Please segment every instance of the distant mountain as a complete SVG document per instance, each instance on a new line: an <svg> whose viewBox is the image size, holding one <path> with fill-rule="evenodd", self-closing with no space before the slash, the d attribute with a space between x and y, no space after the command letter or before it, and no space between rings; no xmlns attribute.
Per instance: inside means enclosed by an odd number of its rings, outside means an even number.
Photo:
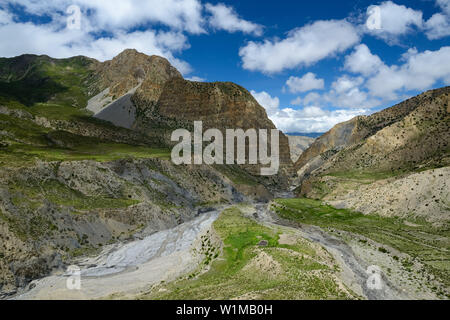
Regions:
<svg viewBox="0 0 450 320"><path fill-rule="evenodd" d="M286 135L291 136L301 136L313 138L317 138L324 134L323 132L316 132L308 133L298 132L295 132L291 133L286 133Z"/></svg>
<svg viewBox="0 0 450 320"><path fill-rule="evenodd" d="M315 138L308 137L304 136L296 136L288 135L289 142L290 146L291 158L294 164L297 160L298 160L300 156L315 140Z"/></svg>

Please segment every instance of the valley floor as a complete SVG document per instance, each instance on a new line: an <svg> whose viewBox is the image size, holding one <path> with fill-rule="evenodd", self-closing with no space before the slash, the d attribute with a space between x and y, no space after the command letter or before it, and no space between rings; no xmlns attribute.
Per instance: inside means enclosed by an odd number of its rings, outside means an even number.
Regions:
<svg viewBox="0 0 450 320"><path fill-rule="evenodd" d="M448 231L431 233L423 231L425 227L410 223L403 228L389 219L362 215L324 205L318 201L303 199L278 199L269 204L242 204L203 214L197 218L172 229L156 233L140 240L105 248L99 256L80 260L82 287L79 291L66 289L67 275L54 275L31 283L32 289L16 297L22 299L256 299L448 299L447 277L449 241ZM433 238L425 240L411 239L412 235ZM366 237L360 233L364 229ZM417 228L416 233L410 231Z"/></svg>

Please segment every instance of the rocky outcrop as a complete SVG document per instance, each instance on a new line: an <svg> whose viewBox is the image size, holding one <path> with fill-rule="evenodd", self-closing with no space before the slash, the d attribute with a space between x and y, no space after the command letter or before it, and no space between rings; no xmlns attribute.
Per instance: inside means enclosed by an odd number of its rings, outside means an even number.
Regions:
<svg viewBox="0 0 450 320"><path fill-rule="evenodd" d="M144 81L154 83L162 84L172 78L182 78L182 75L164 58L157 56L148 56L133 49L127 49L111 60L99 64L95 71L95 75L97 79L96 84L97 88L101 91L109 88L109 94L114 100L124 95L131 89L137 86Z"/></svg>
<svg viewBox="0 0 450 320"><path fill-rule="evenodd" d="M204 130L215 127L225 133L225 129L277 129L268 117L264 108L260 106L247 90L238 85L228 82L202 83L189 81L177 78L173 78L165 83L164 87L149 88L145 81L137 91L133 99L137 107L137 113L139 118L136 128L142 131L160 130L162 128L172 129L165 132L166 141L170 139L170 134L173 129L178 128L192 129L194 121L202 121ZM280 133L279 147L280 155L281 174L285 176L289 175L292 164L288 139L284 134ZM247 169L256 174L259 172L259 166L246 166Z"/></svg>
<svg viewBox="0 0 450 320"><path fill-rule="evenodd" d="M182 79L173 79L166 83L160 96L157 103L157 112L163 117L175 119L179 120L184 119L189 122L197 120L203 121L205 128L215 127L218 128L264 128L269 129L276 128L268 118L264 108L260 106L247 90L233 83L228 82L224 83L220 82L210 83L193 82ZM144 86L139 89L141 95L146 95ZM149 101L147 97L144 101Z"/></svg>

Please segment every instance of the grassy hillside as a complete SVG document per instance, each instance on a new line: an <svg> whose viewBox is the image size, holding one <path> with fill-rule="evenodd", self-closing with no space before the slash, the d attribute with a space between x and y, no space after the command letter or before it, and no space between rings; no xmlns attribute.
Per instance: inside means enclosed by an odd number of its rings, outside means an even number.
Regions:
<svg viewBox="0 0 450 320"><path fill-rule="evenodd" d="M88 99L96 93L94 68L98 62L92 59L81 57L65 59L53 59L46 56L25 55L10 59L0 58L0 121L2 129L0 133L0 164L10 166L19 166L32 163L37 159L46 161L65 160L88 160L106 161L124 158L168 158L171 153L156 140L123 128L118 128L107 122L92 118L90 112L85 109Z"/></svg>
<svg viewBox="0 0 450 320"><path fill-rule="evenodd" d="M43 103L50 102L54 104L83 108L86 106L88 98L94 93L89 91L89 87L94 80L93 67L97 61L83 57L77 57L66 59L53 59L47 56L43 56L23 55L12 59L0 58L0 96L16 101L30 107L38 103Z"/></svg>

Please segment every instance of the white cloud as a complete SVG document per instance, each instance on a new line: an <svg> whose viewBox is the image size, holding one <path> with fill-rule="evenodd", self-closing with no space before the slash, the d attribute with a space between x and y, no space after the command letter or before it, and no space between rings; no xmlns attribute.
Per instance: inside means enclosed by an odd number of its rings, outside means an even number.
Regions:
<svg viewBox="0 0 450 320"><path fill-rule="evenodd" d="M225 30L232 33L240 31L249 34L253 34L259 36L262 34L263 29L261 25L257 24L241 19L234 10L234 9L223 4L220 3L216 5L206 4L205 8L211 15L208 21L211 26L216 29L221 30Z"/></svg>
<svg viewBox="0 0 450 320"><path fill-rule="evenodd" d="M334 97L341 106L349 106L353 105L358 107L358 101L362 101L365 95L369 102L363 107L369 107L375 104L379 97L384 101L389 101L397 99L404 95L405 91L413 91L411 90L423 91L431 88L440 81L448 83L447 79L450 79L450 47L443 47L435 51L429 51L419 52L414 48L408 50L402 57L403 64L388 66L377 56L372 54L366 45L362 44L356 48L355 52L346 57L345 69L363 75L366 79L361 77L351 78L345 76L341 78L333 84L334 91L339 95L330 94L330 100ZM339 88L348 88L340 91L346 92L346 95L339 94ZM368 91L361 89L363 82Z"/></svg>
<svg viewBox="0 0 450 320"><path fill-rule="evenodd" d="M11 15L5 11L0 9L0 25L10 23L12 18L11 19Z"/></svg>
<svg viewBox="0 0 450 320"><path fill-rule="evenodd" d="M317 93L315 92L311 92L306 95L303 100L304 105L316 104L316 106L319 102L321 98L321 96Z"/></svg>
<svg viewBox="0 0 450 320"><path fill-rule="evenodd" d="M292 76L287 80L286 84L288 87L290 92L293 93L305 92L317 89L323 89L324 87L324 80L322 79L318 79L314 73L309 72L300 78Z"/></svg>
<svg viewBox="0 0 450 320"><path fill-rule="evenodd" d="M445 37L450 36L450 0L437 0L436 2L438 6L442 9L442 13L437 13L432 16L425 24L426 34L428 39L432 40L439 39Z"/></svg>
<svg viewBox="0 0 450 320"><path fill-rule="evenodd" d="M95 28L114 32L119 29L123 30L151 22L163 24L179 31L185 31L196 34L205 32L203 25L204 21L202 15L202 3L198 0L147 0L143 1L139 0L63 0L47 1L25 0L8 0L6 2L23 5L26 11L32 14L39 15L53 15L57 12L65 12L70 5L78 5L82 10L84 14L89 10L91 12L89 18Z"/></svg>
<svg viewBox="0 0 450 320"><path fill-rule="evenodd" d="M354 52L346 57L345 64L344 68L354 73L360 73L366 76L372 74L377 71L380 67L384 65L380 58L376 55L373 55L365 44L361 44L356 47Z"/></svg>
<svg viewBox="0 0 450 320"><path fill-rule="evenodd" d="M266 109L268 115L272 114L277 112L279 107L280 102L278 97L273 97L265 91L259 92L253 91L252 89L251 93L258 103Z"/></svg>
<svg viewBox="0 0 450 320"><path fill-rule="evenodd" d="M301 66L307 66L346 50L358 42L360 38L356 30L353 25L345 20L331 20L329 21L317 21L312 24L290 31L285 39L266 40L263 42L255 42L251 41L245 46L240 49L239 54L242 59L244 68L248 70L259 71L266 73L274 73L282 71L286 69L292 69Z"/></svg>
<svg viewBox="0 0 450 320"><path fill-rule="evenodd" d="M355 77L353 78L346 75L342 76L332 83L332 88L338 93L342 93L350 91L355 88L356 88L361 85L364 81L365 80L361 77Z"/></svg>
<svg viewBox="0 0 450 320"><path fill-rule="evenodd" d="M450 64L447 62L450 61L450 47L443 47L436 51L425 51L421 53L414 49L411 49L404 55L405 63L401 65L385 66L373 77L368 80L367 86L373 96L396 99L398 90L418 90L422 91L430 88L441 80L445 82L450 76Z"/></svg>
<svg viewBox="0 0 450 320"><path fill-rule="evenodd" d="M302 98L300 97L298 97L296 98L290 102L291 105L295 105L297 106L302 104Z"/></svg>
<svg viewBox="0 0 450 320"><path fill-rule="evenodd" d="M327 131L340 122L346 121L356 116L369 113L369 109L362 109L364 108L346 110L342 109L331 111L323 109L315 105L310 105L298 110L291 108L280 109L280 102L278 97L273 97L265 91L259 92L251 91L251 93L255 98L266 110L269 117L274 123L278 129L286 133L293 132L323 132ZM312 96L314 93L310 93ZM321 97L315 93L317 96Z"/></svg>
<svg viewBox="0 0 450 320"><path fill-rule="evenodd" d="M376 7L380 9L381 26L380 24L381 29L370 30L366 27L366 31L389 42L396 42L399 36L404 35L413 31L415 27L419 29L423 28L423 12L408 8L403 5L398 5L390 1L387 1ZM369 13L374 6L367 8Z"/></svg>
<svg viewBox="0 0 450 320"><path fill-rule="evenodd" d="M19 4L25 5L25 9L31 14L42 15L53 12L53 18L50 23L40 24L14 22L11 18L4 23L0 23L0 43L7 43L7 46L2 46L0 54L7 57L17 56L24 53L45 54L57 58L62 58L79 55L85 55L102 61L110 59L125 49L132 48L149 55L157 55L165 57L183 74L191 72L191 68L188 63L176 58L175 54L189 47L186 36L181 32L174 29L166 32L149 29L145 31L128 31L124 29L132 23L124 21L122 28L117 29L110 35L102 37L93 36L93 32L100 33L108 30L98 27L102 25L101 19L97 21L97 15L104 11L108 15L114 15L111 5L116 1L105 2L78 0L73 2L81 5L85 4L95 9L92 16L83 16L81 30L70 30L66 28L65 1L44 2L42 1L18 0ZM116 11L125 10L136 10L135 2L130 0L117 3ZM177 15L176 11L193 1L181 0L171 14ZM120 25L121 21L120 14L109 23ZM164 10L164 4L159 7L155 6L152 12ZM136 20L128 19L136 22L144 17L142 14L137 16ZM0 10L0 21L5 21L4 16Z"/></svg>
<svg viewBox="0 0 450 320"><path fill-rule="evenodd" d="M187 73L191 71L189 64L174 57L173 53L188 47L187 39L183 34L174 32L157 32L150 30L142 32L138 31L130 33L121 32L116 34L114 38L100 38L96 39L82 31L65 29L59 30L51 25L35 25L31 23L8 23L10 24L0 25L0 43L8 43L8 46L2 46L1 55L7 57L13 57L24 53L45 54L57 58L62 58L79 55L85 55L102 61L111 59L122 51L127 48L132 48L149 55L157 55L165 57L176 67L183 73ZM27 38L27 42L22 40Z"/></svg>
<svg viewBox="0 0 450 320"><path fill-rule="evenodd" d="M432 16L425 24L427 37L431 40L439 39L448 36L450 36L450 17L446 15L439 13L437 13Z"/></svg>
<svg viewBox="0 0 450 320"><path fill-rule="evenodd" d="M361 88L365 80L361 77L352 77L345 75L340 77L332 83L332 88L329 92L324 95L324 99L328 102L335 107L348 108L360 108L369 109L374 107L380 104L379 100L371 98L369 94Z"/></svg>
<svg viewBox="0 0 450 320"><path fill-rule="evenodd" d="M437 5L441 7L442 11L448 15L450 15L450 0L436 0Z"/></svg>
<svg viewBox="0 0 450 320"><path fill-rule="evenodd" d="M277 128L286 133L301 132L307 133L314 132L325 132L332 128L335 124L349 120L359 115L368 114L370 110L364 109L347 109L330 111L314 106L312 106L297 110L290 108L285 108L270 116L270 118L277 127Z"/></svg>

